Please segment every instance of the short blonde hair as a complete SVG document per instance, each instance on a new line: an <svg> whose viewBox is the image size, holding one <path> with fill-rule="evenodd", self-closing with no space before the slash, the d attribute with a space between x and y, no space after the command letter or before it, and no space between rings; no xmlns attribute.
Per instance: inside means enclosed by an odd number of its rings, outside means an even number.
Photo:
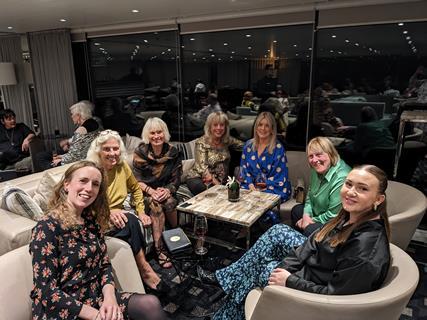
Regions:
<svg viewBox="0 0 427 320"><path fill-rule="evenodd" d="M212 113L208 116L204 126L204 134L205 136L208 140L208 142L212 142L212 138L211 129L212 125L216 123L224 124L225 126L225 130L224 134L221 139L222 143L228 143L230 135L229 131L229 120L227 116L224 112L220 111L217 111Z"/></svg>
<svg viewBox="0 0 427 320"><path fill-rule="evenodd" d="M95 163L99 166L101 166L100 153L103 144L111 139L115 139L119 143L120 149L120 158L119 163L126 161L127 155L125 146L118 132L113 130L108 129L100 132L98 136L92 142L89 148L86 159Z"/></svg>
<svg viewBox="0 0 427 320"><path fill-rule="evenodd" d="M324 137L316 137L312 139L311 139L308 144L306 150L307 155L308 155L310 151L319 152L323 152L327 153L331 161L331 165L334 166L339 162L340 157L336 149L332 143L328 138Z"/></svg>
<svg viewBox="0 0 427 320"><path fill-rule="evenodd" d="M259 138L257 134L256 130L258 126L263 119L266 119L272 130L272 134L271 139L268 146L268 151L271 155L272 154L276 145L277 135L277 127L275 119L273 115L269 112L261 112L257 117L254 124L254 136L252 145L253 147L253 151L257 149L259 145Z"/></svg>
<svg viewBox="0 0 427 320"><path fill-rule="evenodd" d="M79 114L80 116L84 121L93 117L94 106L93 103L87 100L83 100L71 106L69 109L72 115Z"/></svg>
<svg viewBox="0 0 427 320"><path fill-rule="evenodd" d="M165 137L165 141L166 143L170 141L170 134L167 126L165 122L161 119L157 117L150 117L146 122L143 128L141 137L143 142L146 144L150 143L149 142L149 135L152 130L159 130L163 131Z"/></svg>

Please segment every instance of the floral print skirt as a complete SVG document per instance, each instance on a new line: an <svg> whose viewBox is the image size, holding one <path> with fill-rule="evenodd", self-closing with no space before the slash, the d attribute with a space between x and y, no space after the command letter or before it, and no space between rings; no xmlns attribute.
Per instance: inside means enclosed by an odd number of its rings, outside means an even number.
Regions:
<svg viewBox="0 0 427 320"><path fill-rule="evenodd" d="M253 289L257 287L265 287L272 271L287 255L292 248L299 246L305 242L307 238L299 232L284 224L277 224L272 227L258 239L254 246L243 255L239 260L227 267L217 271L215 275L222 288L227 294L224 305L216 312L213 318L215 320L234 320L245 319L244 310L244 301L248 293Z"/></svg>

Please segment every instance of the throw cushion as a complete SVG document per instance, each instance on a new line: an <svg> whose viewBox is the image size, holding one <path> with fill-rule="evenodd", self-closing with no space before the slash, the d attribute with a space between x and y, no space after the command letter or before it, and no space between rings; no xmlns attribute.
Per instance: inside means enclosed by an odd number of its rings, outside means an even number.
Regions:
<svg viewBox="0 0 427 320"><path fill-rule="evenodd" d="M176 195L178 200L178 203L181 203L186 201L192 198L194 196L188 188L186 184L181 184L177 191Z"/></svg>
<svg viewBox="0 0 427 320"><path fill-rule="evenodd" d="M58 178L55 178L50 172L46 171L40 181L38 186L34 193L33 198L34 201L39 205L41 209L45 212L47 211L48 203L50 199L53 194L55 185L59 182L61 175L58 176Z"/></svg>
<svg viewBox="0 0 427 320"><path fill-rule="evenodd" d="M9 185L4 188L1 205L2 208L11 212L33 220L37 220L43 215L43 211L38 205L25 191L18 187Z"/></svg>
<svg viewBox="0 0 427 320"><path fill-rule="evenodd" d="M181 142L171 142L171 144L175 146L182 154L183 158L183 160L194 159L195 157L194 150L195 152L195 140L188 142L185 143Z"/></svg>
<svg viewBox="0 0 427 320"><path fill-rule="evenodd" d="M183 160L182 163L182 167L183 173L181 179L181 183L185 183L189 171L193 166L195 162L195 159L190 159L186 160Z"/></svg>
<svg viewBox="0 0 427 320"><path fill-rule="evenodd" d="M125 146L128 153L129 154L133 154L134 151L142 141L142 140L140 137L132 136L126 133Z"/></svg>

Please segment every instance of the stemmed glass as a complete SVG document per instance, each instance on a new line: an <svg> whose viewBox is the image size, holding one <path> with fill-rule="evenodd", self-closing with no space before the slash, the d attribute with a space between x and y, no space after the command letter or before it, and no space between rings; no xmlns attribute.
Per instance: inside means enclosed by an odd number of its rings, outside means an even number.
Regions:
<svg viewBox="0 0 427 320"><path fill-rule="evenodd" d="M255 181L255 186L258 191L262 191L266 189L266 175L262 172L258 174Z"/></svg>
<svg viewBox="0 0 427 320"><path fill-rule="evenodd" d="M198 255L205 255L208 251L206 247L204 247L205 237L206 232L207 234L208 227L207 220L205 216L201 215L197 215L196 217L195 215L194 226L194 232L197 237L197 242L195 252Z"/></svg>

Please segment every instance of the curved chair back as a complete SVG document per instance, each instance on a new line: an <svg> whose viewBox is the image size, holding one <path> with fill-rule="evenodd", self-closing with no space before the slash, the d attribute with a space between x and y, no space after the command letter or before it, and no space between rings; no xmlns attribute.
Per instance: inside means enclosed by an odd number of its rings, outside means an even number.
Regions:
<svg viewBox="0 0 427 320"><path fill-rule="evenodd" d="M31 307L30 292L32 288L33 281L31 255L29 253L29 246L26 245L0 256L0 320L24 320L31 319ZM128 244L121 240L114 238L107 238L108 253L112 264L117 287L123 291L142 293L145 292L132 252Z"/></svg>
<svg viewBox="0 0 427 320"><path fill-rule="evenodd" d="M390 241L402 249L406 249L416 230L427 208L427 200L423 193L416 189L408 185L390 180L386 191L387 205L387 209L391 230L391 237Z"/></svg>
<svg viewBox="0 0 427 320"><path fill-rule="evenodd" d="M352 320L369 319L373 317L377 320L398 320L402 312L416 288L419 280L419 271L414 261L403 250L392 244L390 246L392 261L387 277L382 287L376 291L354 295L327 295L315 294L278 286L268 286L263 290L258 288L250 292L246 299L245 306L246 319L251 320L296 319L301 320L329 320L333 319Z"/></svg>

